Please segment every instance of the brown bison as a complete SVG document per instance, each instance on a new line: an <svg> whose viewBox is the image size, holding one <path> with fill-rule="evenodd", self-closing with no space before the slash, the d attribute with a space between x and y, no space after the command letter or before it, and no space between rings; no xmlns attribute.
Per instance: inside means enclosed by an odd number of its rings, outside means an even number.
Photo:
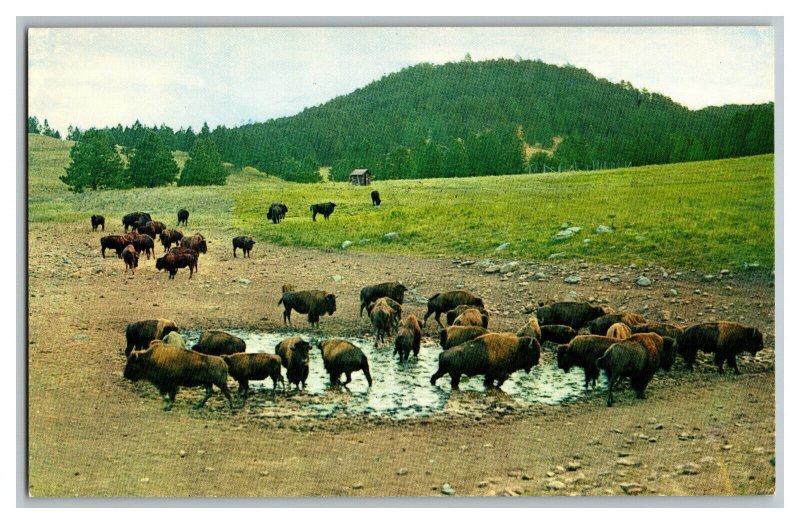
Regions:
<svg viewBox="0 0 800 524"><path fill-rule="evenodd" d="M133 212L135 213L130 213L124 216L122 220L122 223L124 227L124 231L127 232L129 227L135 230L140 226L144 226L147 222L152 220L152 219L149 213L139 212Z"/></svg>
<svg viewBox="0 0 800 524"><path fill-rule="evenodd" d="M146 349L153 340L161 339L168 334L172 332L179 332L180 330L174 321L166 319L152 319L133 322L127 325L125 333L126 337L126 343L125 355L128 356L133 349Z"/></svg>
<svg viewBox="0 0 800 524"><path fill-rule="evenodd" d="M133 275L135 275L135 268L138 267L138 255L133 245L128 244L123 250L122 253L122 258L124 262L125 268L125 275L130 270Z"/></svg>
<svg viewBox="0 0 800 524"><path fill-rule="evenodd" d="M203 253L207 253L207 243L205 239L201 234L198 233L190 237L184 236L181 240L180 246L195 250L198 254Z"/></svg>
<svg viewBox="0 0 800 524"><path fill-rule="evenodd" d="M141 235L147 235L154 239L156 238L159 232L154 222L153 221L149 221L143 225L136 228L136 231Z"/></svg>
<svg viewBox="0 0 800 524"><path fill-rule="evenodd" d="M378 347L379 343L383 343L386 336L390 336L392 331L398 323L399 314L390 302L399 305L387 297L382 297L368 307L368 311L375 333L375 346Z"/></svg>
<svg viewBox="0 0 800 524"><path fill-rule="evenodd" d="M584 369L585 386L587 390L590 380L593 388L595 385L600 372L597 366L597 359L601 357L610 346L620 341L616 338L594 335L578 335L567 344L559 344L557 351L557 366L566 373L570 371L572 367L576 366Z"/></svg>
<svg viewBox="0 0 800 524"><path fill-rule="evenodd" d="M542 339L542 332L537 317L530 317L527 323L521 328L516 332L516 336L521 337L526 336L534 338L541 343Z"/></svg>
<svg viewBox="0 0 800 524"><path fill-rule="evenodd" d="M638 399L645 398L644 390L658 369L669 371L675 360L676 346L675 340L669 337L664 338L654 333L634 334L624 341L618 341L609 347L606 351L596 362L598 368L604 371L608 379L608 393L607 406L612 406L613 400L613 388L622 380L627 377L631 379L631 385Z"/></svg>
<svg viewBox="0 0 800 524"><path fill-rule="evenodd" d="M189 214L188 210L184 209L180 209L177 214L178 222L179 227L182 224L188 227L188 222Z"/></svg>
<svg viewBox="0 0 800 524"><path fill-rule="evenodd" d="M124 248L131 243L131 240L127 237L123 235L109 235L107 236L101 237L100 241L101 245L101 253L103 258L105 258L105 251L113 249L119 258Z"/></svg>
<svg viewBox="0 0 800 524"><path fill-rule="evenodd" d="M488 328L488 319L489 315L488 311L484 308L480 306L464 305L460 305L455 308L451 310L446 313L446 321L447 325L454 325L455 319L457 318L466 311L470 309L474 309L478 311L480 315L486 317L486 325L482 326Z"/></svg>
<svg viewBox="0 0 800 524"><path fill-rule="evenodd" d="M167 395L164 411L169 411L172 407L179 387L206 387L206 394L193 408L199 410L213 393L212 385L216 385L228 400L229 408L233 411L233 402L227 386L228 368L222 358L176 348L156 339L146 350L130 352L124 370L124 377L130 381L147 380L154 385L162 396Z"/></svg>
<svg viewBox="0 0 800 524"><path fill-rule="evenodd" d="M318 326L320 317L326 314L333 315L336 310L336 304L335 295L319 290L312 290L308 291L292 291L284 293L278 303L278 305L283 304L285 309L283 316L284 324L291 325L291 312L294 310L301 314L308 314L308 321L313 326Z"/></svg>
<svg viewBox="0 0 800 524"><path fill-rule="evenodd" d="M282 384L284 395L286 392L285 385L281 371L282 360L278 355L266 353L238 353L230 355L223 355L222 358L228 366L228 374L240 384L237 394L245 400L249 392L249 380L264 380L268 377L272 379L273 385L272 395L274 399L278 381Z"/></svg>
<svg viewBox="0 0 800 524"><path fill-rule="evenodd" d="M416 359L419 355L422 332L418 319L415 315L411 314L401 321L399 329L395 339L395 349L393 354L398 354L401 362L408 360L409 356L412 352Z"/></svg>
<svg viewBox="0 0 800 524"><path fill-rule="evenodd" d="M488 316L483 314L476 308L468 308L453 320L453 326L478 326L488 328Z"/></svg>
<svg viewBox="0 0 800 524"><path fill-rule="evenodd" d="M100 215L92 215L91 218L92 230L95 231L97 230L98 226L102 227L102 231L104 231L104 225L105 221L104 216Z"/></svg>
<svg viewBox="0 0 800 524"><path fill-rule="evenodd" d="M647 319L640 314L630 313L621 313L619 314L613 313L611 314L603 315L589 322L587 325L591 334L600 335L605 335L613 324L618 323L622 323L632 328L637 325L647 323Z"/></svg>
<svg viewBox="0 0 800 524"><path fill-rule="evenodd" d="M578 330L589 322L594 319L612 312L608 306L593 306L587 302L558 302L548 306L543 306L538 308L536 312L537 319L541 325L550 324L557 324L566 325Z"/></svg>
<svg viewBox="0 0 800 524"><path fill-rule="evenodd" d="M164 248L165 253L171 246L173 244L179 245L181 240L184 236L182 232L178 230L165 229L161 233L160 237L160 242Z"/></svg>
<svg viewBox="0 0 800 524"><path fill-rule="evenodd" d="M299 389L301 383L304 390L309 372L309 352L311 348L308 342L299 337L290 337L278 343L275 347L276 354L280 357L282 364L287 370L287 380Z"/></svg>
<svg viewBox="0 0 800 524"><path fill-rule="evenodd" d="M324 203L314 204L309 207L312 212L312 220L316 221L317 214L322 214L327 221L329 217L333 212L337 204L331 202Z"/></svg>
<svg viewBox="0 0 800 524"><path fill-rule="evenodd" d="M423 320L423 326L427 325L427 320L430 316L435 314L435 319L440 327L444 327L440 320L440 315L456 308L461 305L485 307L483 301L469 292L461 290L435 294L429 299L427 304L428 308Z"/></svg>
<svg viewBox="0 0 800 524"><path fill-rule="evenodd" d="M631 327L632 333L646 333L651 332L656 333L664 337L670 337L677 340L684 331L681 327L666 323L656 322L649 322L632 326Z"/></svg>
<svg viewBox="0 0 800 524"><path fill-rule="evenodd" d="M151 255L154 257L154 244L153 240L150 236L146 235L137 235L136 237L132 238L131 243L135 250L137 254L144 252L148 260L150 259Z"/></svg>
<svg viewBox="0 0 800 524"><path fill-rule="evenodd" d="M351 381L351 373L358 371L363 371L368 383L369 388L372 386L372 379L369 368L368 360L366 356L358 347L343 339L329 339L324 341L320 341L317 346L321 351L325 369L329 374L331 386L337 386L342 373L345 374L346 380L341 384L346 387Z"/></svg>
<svg viewBox="0 0 800 524"><path fill-rule="evenodd" d="M236 259L236 252L237 248L242 250L243 256L250 257L250 252L256 242L252 238L248 236L238 236L232 239L233 251L233 255Z"/></svg>
<svg viewBox="0 0 800 524"><path fill-rule="evenodd" d="M246 344L243 339L220 330L206 330L201 335L197 343L192 348L192 350L205 354L218 356L229 355L236 353L244 353L246 350Z"/></svg>
<svg viewBox="0 0 800 524"><path fill-rule="evenodd" d="M625 339L629 337L633 334L631 329L628 325L621 322L618 322L610 326L606 334L607 337L612 337L618 339Z"/></svg>
<svg viewBox="0 0 800 524"><path fill-rule="evenodd" d="M698 324L685 329L678 339L678 347L687 367L691 370L695 361L698 351L714 353L714 363L718 368L719 373L723 373L723 365L726 361L728 366L734 369L735 374L740 374L736 358L738 354L745 351L753 355L764 348L763 335L759 330L753 327L747 327L734 322L719 321Z"/></svg>
<svg viewBox="0 0 800 524"><path fill-rule="evenodd" d="M272 221L274 225L281 222L285 216L288 211L288 207L281 203L272 203L268 209L267 215L267 219Z"/></svg>
<svg viewBox="0 0 800 524"><path fill-rule="evenodd" d="M439 367L431 378L432 385L445 374L449 374L451 378L451 388L458 391L461 375L473 376L484 374L484 387L489 388L501 386L514 371L524 369L528 374L533 366L538 365L540 357L540 345L533 337L517 337L510 333L490 333L442 352L439 356Z"/></svg>
<svg viewBox="0 0 800 524"><path fill-rule="evenodd" d="M177 348L186 350L186 345L185 341L183 337L178 331L172 331L161 338L163 342Z"/></svg>
<svg viewBox="0 0 800 524"><path fill-rule="evenodd" d="M569 326L557 324L547 325L540 325L541 337L541 342L552 342L560 344L568 343L578 335L577 331Z"/></svg>
<svg viewBox="0 0 800 524"><path fill-rule="evenodd" d="M485 328L477 326L451 326L440 331L440 344L443 349L448 349L459 345L489 333L489 330Z"/></svg>
<svg viewBox="0 0 800 524"><path fill-rule="evenodd" d="M165 269L169 274L169 279L174 279L179 268L189 268L191 280L194 271L197 271L198 265L198 255L194 250L186 249L179 251L171 251L156 260L156 269L160 271Z"/></svg>
<svg viewBox="0 0 800 524"><path fill-rule="evenodd" d="M365 308L371 303L382 297L388 297L401 305L404 300L404 294L407 289L404 285L398 282L385 282L372 286L367 286L361 289L360 294L360 309L359 316L362 316Z"/></svg>

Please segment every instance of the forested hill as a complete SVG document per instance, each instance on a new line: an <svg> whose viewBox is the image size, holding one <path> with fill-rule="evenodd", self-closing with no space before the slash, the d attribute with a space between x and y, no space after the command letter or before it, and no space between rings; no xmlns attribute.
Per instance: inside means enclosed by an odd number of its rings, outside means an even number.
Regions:
<svg viewBox="0 0 800 524"><path fill-rule="evenodd" d="M386 76L349 94L305 110L294 116L233 128L218 128L210 132L224 159L238 165L250 165L278 176L320 165L331 165L336 179L356 167L368 167L379 178L482 175L544 170L544 166L585 169L609 166L654 164L752 155L773 151L774 105L724 106L692 111L662 95L633 87L629 82L612 83L573 66L560 67L537 61L493 60L480 62L467 61L442 65L420 64Z"/></svg>

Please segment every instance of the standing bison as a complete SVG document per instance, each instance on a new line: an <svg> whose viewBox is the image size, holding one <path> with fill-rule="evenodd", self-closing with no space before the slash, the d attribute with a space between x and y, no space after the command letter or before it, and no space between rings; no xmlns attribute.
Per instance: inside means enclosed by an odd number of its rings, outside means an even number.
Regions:
<svg viewBox="0 0 800 524"><path fill-rule="evenodd" d="M286 392L285 385L281 371L282 360L278 355L266 353L237 353L230 355L225 355L221 357L228 366L228 374L240 384L236 394L246 400L249 390L249 380L264 380L268 377L272 379L273 385L272 395L274 399L278 381L282 384L284 395Z"/></svg>
<svg viewBox="0 0 800 524"><path fill-rule="evenodd" d="M282 364L287 370L287 380L299 390L301 383L304 390L309 372L309 352L311 348L310 344L299 337L290 337L278 343L275 347L276 354L280 357Z"/></svg>
<svg viewBox="0 0 800 524"><path fill-rule="evenodd" d="M131 243L135 250L137 254L144 252L148 260L150 259L151 255L154 257L154 244L153 239L148 235L138 235L133 238Z"/></svg>
<svg viewBox="0 0 800 524"><path fill-rule="evenodd" d="M141 226L144 226L147 222L152 220L152 219L149 213L139 212L133 212L135 213L130 213L124 216L122 220L122 223L124 227L124 231L127 232L129 228L135 229Z"/></svg>
<svg viewBox="0 0 800 524"><path fill-rule="evenodd" d="M197 271L198 265L198 255L196 251L184 248L172 248L168 253L156 260L156 269L160 271L163 270L167 271L169 274L168 280L174 279L179 268L189 268L190 272L190 279L192 278L193 272Z"/></svg>
<svg viewBox="0 0 800 524"><path fill-rule="evenodd" d="M308 314L308 321L313 326L318 326L319 318L326 314L333 315L336 310L336 304L335 295L326 292L321 290L312 290L308 291L290 291L283 294L277 305L283 304L285 310L283 314L284 324L291 325L291 312L294 310L301 314Z"/></svg>
<svg viewBox="0 0 800 524"><path fill-rule="evenodd" d="M105 251L108 249L113 249L116 253L118 257L120 257L124 248L131 243L131 239L124 235L107 235L100 238L102 258L105 258Z"/></svg>
<svg viewBox="0 0 800 524"><path fill-rule="evenodd" d="M404 285L398 282L386 282L362 288L360 292L360 309L359 316L362 316L365 308L371 303L382 297L388 297L401 305L404 300L404 294L407 289Z"/></svg>
<svg viewBox="0 0 800 524"><path fill-rule="evenodd" d="M380 196L378 191L374 189L371 193L372 205L375 206L380 206L381 202Z"/></svg>
<svg viewBox="0 0 800 524"><path fill-rule="evenodd" d="M580 335L571 340L568 344L559 345L557 351L557 366L566 373L570 371L572 367L576 366L584 369L585 386L588 390L589 382L592 382L592 387L596 387L596 381L599 376L599 369L597 365L597 359L601 357L610 346L620 341L618 338L594 335Z"/></svg>
<svg viewBox="0 0 800 524"><path fill-rule="evenodd" d="M546 324L540 326L541 336L541 342L553 342L559 344L564 344L569 342L577 336L577 331L569 326L558 324Z"/></svg>
<svg viewBox="0 0 800 524"><path fill-rule="evenodd" d="M202 333L197 344L192 347L192 350L205 354L218 356L225 355L230 355L236 353L244 353L246 350L246 344L244 340L240 338L220 330L207 330Z"/></svg>
<svg viewBox="0 0 800 524"><path fill-rule="evenodd" d="M188 227L188 223L189 213L186 209L180 209L177 214L178 222L179 227L182 224Z"/></svg>
<svg viewBox="0 0 800 524"><path fill-rule="evenodd" d="M267 215L267 219L272 221L274 225L281 222L285 217L285 216L288 211L288 207L281 203L272 203L268 209Z"/></svg>
<svg viewBox="0 0 800 524"><path fill-rule="evenodd" d="M440 320L440 315L454 309L458 306L463 305L485 307L483 301L469 292L461 290L457 291L452 291L444 293L438 293L434 295L427 302L428 310L423 319L423 326L427 325L427 320L430 316L435 314L435 319L440 327L444 327Z"/></svg>
<svg viewBox="0 0 800 524"><path fill-rule="evenodd" d="M414 357L418 357L420 350L422 331L418 320L415 315L411 314L401 321L399 329L395 339L395 349L393 354L398 354L401 362L408 360L410 354L413 353Z"/></svg>
<svg viewBox="0 0 800 524"><path fill-rule="evenodd" d="M182 232L178 230L165 229L161 232L160 237L160 242L164 248L165 253L171 246L173 244L179 245L181 240L184 236Z"/></svg>
<svg viewBox="0 0 800 524"><path fill-rule="evenodd" d="M548 306L539 307L536 313L537 319L541 325L550 324L557 324L566 325L578 330L589 322L594 319L612 312L607 306L593 306L586 302L558 302Z"/></svg>
<svg viewBox="0 0 800 524"><path fill-rule="evenodd" d="M203 254L207 253L207 242L202 234L197 233L189 237L183 236L185 237L181 238L180 245L187 248L191 249L197 252L198 254L203 253Z"/></svg>
<svg viewBox="0 0 800 524"><path fill-rule="evenodd" d="M124 262L125 268L125 273L126 275L129 269L134 276L135 274L135 268L138 267L138 255L133 245L129 244L123 249L122 254L122 258Z"/></svg>
<svg viewBox="0 0 800 524"><path fill-rule="evenodd" d="M446 324L452 326L457 318L468 310L471 309L477 310L482 317L486 317L486 324L482 327L488 327L488 319L489 315L488 311L484 308L480 306L466 305L460 305L446 313ZM481 322L483 323L483 319Z"/></svg>
<svg viewBox="0 0 800 524"><path fill-rule="evenodd" d="M538 321L536 317L530 317L527 323L515 333L519 337L528 336L536 339L537 341L542 342L542 331Z"/></svg>
<svg viewBox="0 0 800 524"><path fill-rule="evenodd" d="M401 306L388 297L383 297L368 306L368 311L372 325L375 331L375 347L377 348L379 344L384 342L386 336L390 336L392 331L398 325L398 319L402 313Z"/></svg>
<svg viewBox="0 0 800 524"><path fill-rule="evenodd" d="M719 373L723 373L723 364L727 362L728 366L734 369L735 374L740 374L736 358L738 354L745 351L754 355L764 347L762 333L757 329L732 322L720 321L697 324L686 329L678 338L678 347L687 367L691 370L695 361L698 351L714 353L714 363L718 368Z"/></svg>
<svg viewBox="0 0 800 524"><path fill-rule="evenodd" d="M613 313L601 316L594 319L587 323L590 333L597 335L605 335L610 327L616 323L622 323L632 328L635 326L647 323L647 319L640 314L630 313L621 313L619 314Z"/></svg>
<svg viewBox="0 0 800 524"><path fill-rule="evenodd" d="M135 349L144 349L148 347L151 341L164 338L168 334L172 332L179 332L179 328L174 321L167 319L152 319L133 322L127 325L125 333L126 337L126 343L125 355L127 356Z"/></svg>
<svg viewBox="0 0 800 524"><path fill-rule="evenodd" d="M451 326L440 331L440 344L443 350L454 347L489 333L489 330L478 326Z"/></svg>
<svg viewBox="0 0 800 524"><path fill-rule="evenodd" d="M324 203L314 204L309 207L312 212L312 220L316 221L317 214L322 214L327 221L329 217L333 212L337 204L331 202Z"/></svg>
<svg viewBox="0 0 800 524"><path fill-rule="evenodd" d="M103 216L101 215L92 215L91 218L92 230L95 231L97 230L98 226L102 227L102 231L104 231L104 226L105 220Z"/></svg>
<svg viewBox="0 0 800 524"><path fill-rule="evenodd" d="M329 339L324 341L320 341L317 346L321 351L325 369L328 373L330 378L330 384L334 387L338 385L341 374L345 374L346 380L341 384L345 386L351 382L351 374L357 371L363 371L369 387L373 386L367 357L357 346L343 339Z"/></svg>
<svg viewBox="0 0 800 524"><path fill-rule="evenodd" d="M236 252L237 248L242 250L243 256L250 257L250 252L256 242L252 238L248 236L240 236L233 238L232 242L233 248L233 255L236 259Z"/></svg>

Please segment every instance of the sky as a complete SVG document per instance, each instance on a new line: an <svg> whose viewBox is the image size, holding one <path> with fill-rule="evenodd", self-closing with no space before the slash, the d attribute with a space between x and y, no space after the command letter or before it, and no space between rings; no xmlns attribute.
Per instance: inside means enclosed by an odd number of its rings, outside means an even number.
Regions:
<svg viewBox="0 0 800 524"><path fill-rule="evenodd" d="M627 80L637 87L659 92L692 109L732 103L759 103L774 101L775 41L772 27L491 27L315 28L30 28L28 35L28 111L64 133L69 124L83 128L131 124L137 119L147 126L166 124L176 129L191 126L197 131L203 124L233 126L291 115L364 86L386 75L423 61L438 64L462 60L468 52L474 61L497 58L540 59L547 63L583 67L596 76L614 81Z"/></svg>

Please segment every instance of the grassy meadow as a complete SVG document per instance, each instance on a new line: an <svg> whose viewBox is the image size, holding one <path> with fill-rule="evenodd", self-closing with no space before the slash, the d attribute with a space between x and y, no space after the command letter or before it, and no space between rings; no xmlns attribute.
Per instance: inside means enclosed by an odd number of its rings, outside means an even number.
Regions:
<svg viewBox="0 0 800 524"><path fill-rule="evenodd" d="M88 225L90 214L105 214L108 230L121 230L121 217L128 212L142 210L173 226L178 208L185 207L191 212L188 233L212 227L278 244L339 250L344 240L354 242L348 249L430 256L532 260L559 253L595 262L653 264L675 269L695 268L706 272L757 264L770 271L774 263L774 155L601 171L447 179L379 181L366 188L335 182L308 185L288 183L249 168L233 172L224 187L136 189L72 194L58 178L69 163L70 142L29 135L29 221L33 223L50 221ZM327 223L320 215L313 223L308 205L329 200L337 203L336 210ZM265 220L270 202L284 202L290 210L286 218L279 226ZM564 222L583 230L565 241L551 239ZM369 193L376 188L384 204L372 208ZM595 233L599 225L613 226L613 233ZM397 231L399 239L387 242L382 235ZM508 242L508 249L496 253L496 246ZM183 152L175 155L185 161Z"/></svg>

